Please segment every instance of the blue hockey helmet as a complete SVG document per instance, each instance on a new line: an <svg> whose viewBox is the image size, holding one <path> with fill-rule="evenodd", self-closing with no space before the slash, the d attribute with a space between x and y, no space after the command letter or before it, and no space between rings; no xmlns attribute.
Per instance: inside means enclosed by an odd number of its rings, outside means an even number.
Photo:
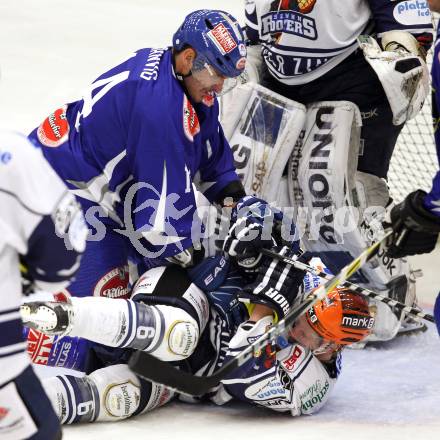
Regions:
<svg viewBox="0 0 440 440"><path fill-rule="evenodd" d="M173 37L173 48L179 51L183 49L187 46L191 46L195 50L197 54L194 64L193 69L204 68L208 64L225 77L230 78L236 77L240 75L244 72L247 52L243 33L236 19L228 13L220 10L209 10L205 9L192 12L186 18Z"/></svg>

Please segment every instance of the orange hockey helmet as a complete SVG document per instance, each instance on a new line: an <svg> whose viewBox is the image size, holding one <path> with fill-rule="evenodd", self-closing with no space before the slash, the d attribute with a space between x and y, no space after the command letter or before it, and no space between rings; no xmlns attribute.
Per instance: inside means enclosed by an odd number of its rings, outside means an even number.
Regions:
<svg viewBox="0 0 440 440"><path fill-rule="evenodd" d="M306 317L309 324L320 336L327 340L340 345L346 345L361 341L369 334L374 324L374 317L371 315L367 299L362 295L347 289L337 288L331 292L322 300L318 302L306 312Z"/></svg>

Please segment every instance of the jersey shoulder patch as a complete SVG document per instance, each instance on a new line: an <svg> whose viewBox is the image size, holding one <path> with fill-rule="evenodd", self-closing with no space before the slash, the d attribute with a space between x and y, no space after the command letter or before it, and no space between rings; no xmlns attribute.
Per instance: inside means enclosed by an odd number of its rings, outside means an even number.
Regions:
<svg viewBox="0 0 440 440"><path fill-rule="evenodd" d="M310 350L297 343L293 343L293 344L280 351L277 355L277 359L279 363L280 368L287 372L289 376L293 376L297 374L296 373L304 368L310 360L311 356L312 356Z"/></svg>
<svg viewBox="0 0 440 440"><path fill-rule="evenodd" d="M183 124L184 132L186 137L189 141L193 142L194 138L200 131L200 125L198 117L196 112L193 106L186 96L184 94L183 107Z"/></svg>
<svg viewBox="0 0 440 440"><path fill-rule="evenodd" d="M62 144L67 141L70 129L66 114L67 110L67 105L65 105L57 109L47 117L39 127L37 131L37 136L41 144L47 147L58 147Z"/></svg>

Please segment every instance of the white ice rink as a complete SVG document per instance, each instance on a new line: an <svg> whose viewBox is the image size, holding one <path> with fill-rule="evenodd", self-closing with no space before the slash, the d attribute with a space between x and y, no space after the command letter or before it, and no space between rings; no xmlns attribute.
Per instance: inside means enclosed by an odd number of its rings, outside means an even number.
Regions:
<svg viewBox="0 0 440 440"><path fill-rule="evenodd" d="M274 438L355 440L360 439L419 440L440 440L440 341L431 325L428 332L417 336L403 337L389 344L362 351L349 351L345 357L345 368L336 389L327 406L316 416L296 418L238 404L221 407L205 405L194 406L176 403L150 414L120 423L71 426L64 428L64 439L69 440L93 440L225 439L229 440ZM143 47L169 45L173 33L188 11L204 7L225 9L242 19L242 0L171 0L160 2L143 0L0 0L0 127L28 132L61 104L79 98L81 89L107 68L113 65L133 50ZM439 252L416 260L416 267L423 267L427 275L421 286L422 302L431 306L439 286Z"/></svg>

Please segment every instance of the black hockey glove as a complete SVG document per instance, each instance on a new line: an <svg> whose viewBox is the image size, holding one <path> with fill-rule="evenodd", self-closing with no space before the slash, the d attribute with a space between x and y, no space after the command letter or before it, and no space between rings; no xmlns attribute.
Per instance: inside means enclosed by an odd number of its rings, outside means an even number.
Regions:
<svg viewBox="0 0 440 440"><path fill-rule="evenodd" d="M265 201L253 196L246 196L240 200L232 210L231 217L231 226L224 241L219 244L225 253L236 259L239 266L247 272L256 272L261 261L260 249L265 248L271 248L278 245L284 244L281 238L281 226L283 219L283 213L270 207ZM290 228L294 229L293 221ZM294 235L291 230L290 236Z"/></svg>
<svg viewBox="0 0 440 440"><path fill-rule="evenodd" d="M282 319L289 311L297 296L300 292L305 272L294 267L278 259L274 259L270 257L264 256L258 271L257 277L255 282L245 287L238 295L239 301L250 303L261 304L271 308L277 313L279 319ZM293 258L298 257L286 246L281 249L280 254Z"/></svg>
<svg viewBox="0 0 440 440"><path fill-rule="evenodd" d="M423 203L426 193L420 189L406 196L405 200L396 206L391 211L391 226L393 230L392 242L388 250L388 255L393 258L400 258L406 256L427 253L431 252L435 247L440 231L440 219L424 207Z"/></svg>

